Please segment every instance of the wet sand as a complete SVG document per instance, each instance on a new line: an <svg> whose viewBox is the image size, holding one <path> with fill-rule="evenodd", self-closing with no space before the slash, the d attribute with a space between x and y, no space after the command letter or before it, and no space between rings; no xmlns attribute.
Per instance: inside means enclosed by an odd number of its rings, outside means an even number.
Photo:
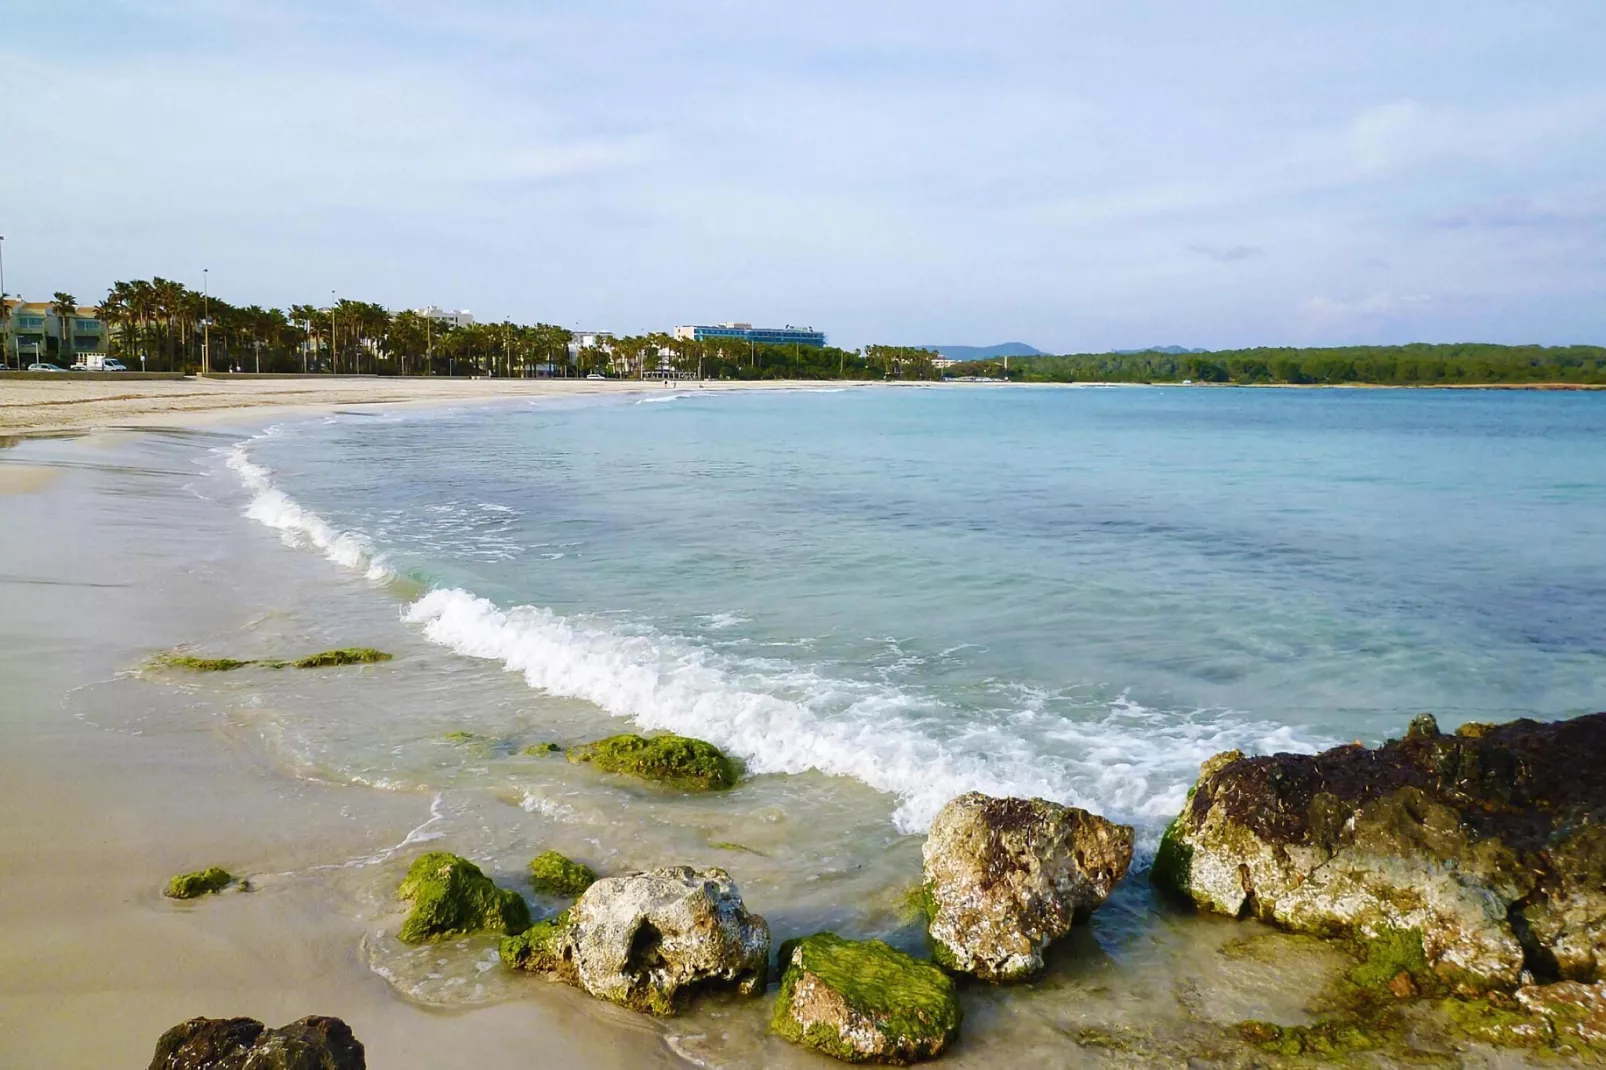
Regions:
<svg viewBox="0 0 1606 1070"><path fill-rule="evenodd" d="M74 462L26 497L7 497L0 532L0 932L0 1065L22 1067L144 1066L162 1030L189 1017L250 1015L278 1025L309 1013L338 1014L352 1023L374 1067L677 1065L650 1024L597 1011L579 994L479 1008L473 1015L432 1013L400 998L360 958L366 923L339 881L343 867L400 843L429 814L429 799L289 778L265 759L246 733L197 721L195 711L152 690L140 707L93 698L154 650L233 626L238 612L208 595L220 564L217 524L171 529L172 510L143 508L141 495L171 496L171 477L123 466L88 441L65 453ZM159 891L170 875L218 862L253 875L255 888L186 904L164 900Z"/></svg>

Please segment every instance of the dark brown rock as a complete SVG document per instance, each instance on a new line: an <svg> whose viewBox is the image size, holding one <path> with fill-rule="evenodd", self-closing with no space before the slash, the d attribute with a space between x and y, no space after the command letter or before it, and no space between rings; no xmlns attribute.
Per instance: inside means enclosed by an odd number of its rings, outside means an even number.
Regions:
<svg viewBox="0 0 1606 1070"><path fill-rule="evenodd" d="M1232 756L1206 763L1190 801L1164 838L1154 869L1155 879L1206 909L1237 916L1252 916L1298 930L1369 940L1418 933L1427 964L1449 982L1476 987L1516 987L1524 970L1541 979L1596 980L1606 969L1606 712L1553 723L1520 720L1501 725L1469 725L1448 736L1426 715L1413 721L1405 738L1374 749L1352 744L1315 755Z"/></svg>
<svg viewBox="0 0 1606 1070"><path fill-rule="evenodd" d="M194 1018L168 1030L158 1042L149 1070L366 1070L364 1049L344 1021L334 1017L310 1016L276 1029L267 1029L262 1022L248 1018L218 1019Z"/></svg>

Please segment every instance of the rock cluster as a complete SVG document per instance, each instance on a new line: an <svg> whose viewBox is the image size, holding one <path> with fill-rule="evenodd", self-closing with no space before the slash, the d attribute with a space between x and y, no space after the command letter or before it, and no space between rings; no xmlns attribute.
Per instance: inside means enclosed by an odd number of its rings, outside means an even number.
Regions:
<svg viewBox="0 0 1606 1070"><path fill-rule="evenodd" d="M169 1029L159 1040L148 1070L366 1070L365 1050L344 1021L334 1017L310 1016L276 1029L267 1029L262 1022L248 1018L217 1019L195 1018Z"/></svg>
<svg viewBox="0 0 1606 1070"><path fill-rule="evenodd" d="M941 965L997 983L1027 978L1043 968L1045 947L1069 931L1075 919L1100 905L1129 868L1133 850L1133 830L1082 810L1038 799L999 798L971 792L949 802L934 819L924 849L924 895L934 956Z"/></svg>
<svg viewBox="0 0 1606 1070"><path fill-rule="evenodd" d="M397 935L404 943L417 943L486 930L512 934L522 932L530 926L529 907L518 893L497 887L475 864L459 856L445 852L430 852L416 859L397 892L398 899L412 903L411 911Z"/></svg>
<svg viewBox="0 0 1606 1070"><path fill-rule="evenodd" d="M1164 838L1152 872L1156 882L1205 909L1323 935L1345 935L1360 940L1419 939L1426 963L1440 981L1464 991L1516 987L1526 971L1539 979L1593 982L1606 970L1606 712L1547 725L1524 719L1499 726L1467 725L1446 736L1428 715L1413 722L1406 737L1372 750L1355 744L1311 756L1282 754L1248 759L1232 751L1206 763L1189 801Z"/></svg>
<svg viewBox="0 0 1606 1070"><path fill-rule="evenodd" d="M513 967L542 972L579 987L598 998L657 1015L673 1015L682 996L690 989L713 985L728 986L747 996L764 990L771 936L765 919L746 910L736 886L725 870L671 867L620 877L604 878L589 886L572 908L503 942L502 959Z"/></svg>
<svg viewBox="0 0 1606 1070"><path fill-rule="evenodd" d="M780 961L783 972L771 1023L772 1030L780 1036L845 1061L904 1065L940 1054L957 1035L962 1017L953 982L941 969L896 950L879 940L850 941L829 933L821 933L783 946Z"/></svg>

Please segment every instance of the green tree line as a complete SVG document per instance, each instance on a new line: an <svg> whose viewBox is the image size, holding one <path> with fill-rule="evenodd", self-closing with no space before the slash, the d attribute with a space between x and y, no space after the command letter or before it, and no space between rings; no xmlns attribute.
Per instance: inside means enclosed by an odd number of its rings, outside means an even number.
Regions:
<svg viewBox="0 0 1606 1070"><path fill-rule="evenodd" d="M1439 344L1416 343L1408 345L1237 349L1196 354L1112 353L1010 358L1007 378L1028 382L1177 382L1316 385L1325 384L1428 385L1532 383L1606 384L1606 348L1595 346L1500 345L1477 343ZM948 369L947 375L1007 376L1000 360L966 362Z"/></svg>
<svg viewBox="0 0 1606 1070"><path fill-rule="evenodd" d="M907 347L869 345L862 350L755 343L731 339L688 340L657 333L609 338L594 346L572 348L573 332L556 324L480 323L457 326L408 310L393 312L376 303L340 298L326 305L297 304L285 310L233 303L204 295L176 281L159 278L114 282L98 311L108 331L109 352L133 367L156 371L222 371L526 377L603 375L633 378L830 379L935 379L931 352Z"/></svg>

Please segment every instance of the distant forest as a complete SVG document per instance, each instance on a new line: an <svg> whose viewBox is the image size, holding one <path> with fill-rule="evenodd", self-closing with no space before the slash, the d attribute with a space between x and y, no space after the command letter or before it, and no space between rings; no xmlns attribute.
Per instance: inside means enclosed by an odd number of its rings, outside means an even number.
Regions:
<svg viewBox="0 0 1606 1070"><path fill-rule="evenodd" d="M1003 360L965 362L946 369L948 376L983 376L1029 382L1183 382L1255 384L1364 384L1397 385L1541 383L1606 384L1606 348L1595 346L1509 346L1489 344L1413 344L1390 346L1358 346L1315 348L1252 348L1192 354L1112 353L1010 358L1006 373Z"/></svg>

